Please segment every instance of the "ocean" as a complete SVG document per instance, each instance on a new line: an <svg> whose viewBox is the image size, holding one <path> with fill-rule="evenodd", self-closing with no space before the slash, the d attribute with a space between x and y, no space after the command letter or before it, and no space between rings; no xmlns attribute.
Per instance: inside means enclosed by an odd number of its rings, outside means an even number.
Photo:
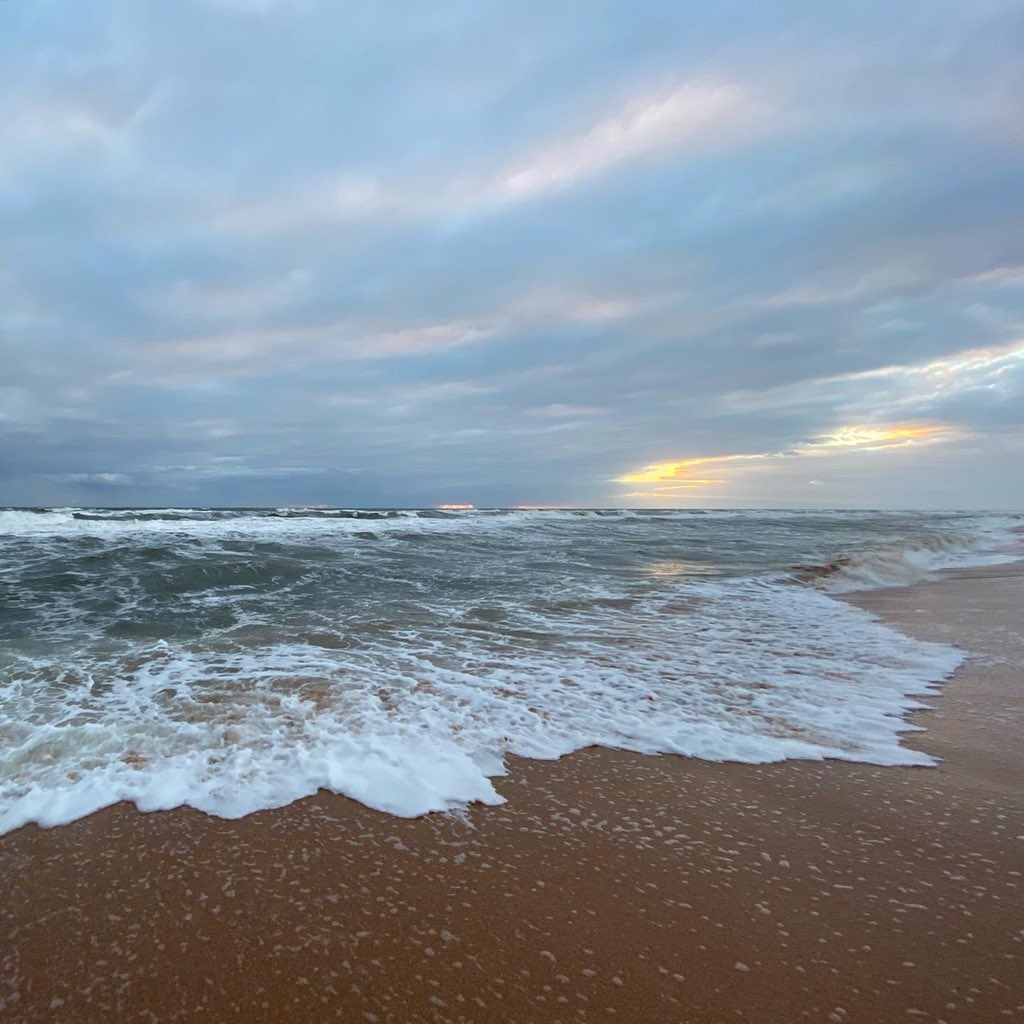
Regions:
<svg viewBox="0 0 1024 1024"><path fill-rule="evenodd" d="M963 513L603 510L84 509L0 509L0 833L30 822L56 826L123 799L146 811L186 805L227 818L275 807L325 788L402 817L502 800L493 785L508 755L552 759L590 745L745 762L833 758L889 765L930 765L930 756L900 744L907 714L957 667L964 652L908 638L836 596L854 590L911 583L945 566L1004 562L1020 517Z"/></svg>

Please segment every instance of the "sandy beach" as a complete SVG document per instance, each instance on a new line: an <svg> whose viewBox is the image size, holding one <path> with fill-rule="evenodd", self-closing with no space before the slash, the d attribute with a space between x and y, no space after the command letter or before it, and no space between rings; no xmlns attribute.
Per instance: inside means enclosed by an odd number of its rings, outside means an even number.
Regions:
<svg viewBox="0 0 1024 1024"><path fill-rule="evenodd" d="M738 765L590 748L557 762L515 761L499 784L506 805L408 820L390 817L329 793L232 822L186 810L144 815L122 804L54 830L26 827L0 838L0 1018L7 1022L209 1021L284 1022L729 1022L937 1022L979 1024L1024 1018L1024 751L1020 739L1024 716L1024 568L1019 564L944 573L938 581L857 597L857 603L918 638L956 643L973 655L914 722L926 728L905 741L943 759L938 768L887 768L840 762Z"/></svg>

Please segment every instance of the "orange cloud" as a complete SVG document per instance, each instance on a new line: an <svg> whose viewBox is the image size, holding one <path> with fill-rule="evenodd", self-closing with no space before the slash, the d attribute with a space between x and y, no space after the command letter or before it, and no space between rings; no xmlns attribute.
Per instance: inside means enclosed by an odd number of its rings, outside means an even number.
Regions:
<svg viewBox="0 0 1024 1024"><path fill-rule="evenodd" d="M932 441L948 438L953 431L949 426L932 424L921 425L907 424L896 424L885 426L854 425L840 428L797 451L801 454L812 454L819 450L849 449L853 448L868 451L874 451L906 446L927 440Z"/></svg>
<svg viewBox="0 0 1024 1024"><path fill-rule="evenodd" d="M671 497L676 491L725 483L726 479L694 476L697 467L721 466L743 462L747 463L831 454L841 451L856 452L875 452L924 443L946 441L956 436L956 431L948 425L937 424L895 423L878 425L858 424L842 426L830 433L800 444L789 450L699 457L651 464L616 478L617 483L662 485L652 490L629 492L625 497Z"/></svg>
<svg viewBox="0 0 1024 1024"><path fill-rule="evenodd" d="M625 483L672 483L678 486L694 486L700 484L711 484L723 482L716 479L698 479L691 476L690 472L693 468L704 465L719 464L737 461L762 459L768 456L760 454L738 454L732 455L702 457L648 465L637 471L618 477L616 482Z"/></svg>

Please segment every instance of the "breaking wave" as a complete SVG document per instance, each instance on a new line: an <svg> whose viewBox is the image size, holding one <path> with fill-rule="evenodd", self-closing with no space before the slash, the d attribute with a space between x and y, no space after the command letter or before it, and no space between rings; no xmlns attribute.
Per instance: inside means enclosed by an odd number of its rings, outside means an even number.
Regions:
<svg viewBox="0 0 1024 1024"><path fill-rule="evenodd" d="M1006 559L1013 518L862 513L757 513L357 510L59 510L0 510L0 581L0 833L30 822L59 825L122 799L148 810L187 805L228 818L279 806L324 787L395 815L416 815L473 802L501 802L493 783L508 754L552 759L589 745L735 761L836 758L890 765L930 764L928 755L900 744L908 712L958 665L961 652L906 637L830 594L907 582L944 566Z"/></svg>

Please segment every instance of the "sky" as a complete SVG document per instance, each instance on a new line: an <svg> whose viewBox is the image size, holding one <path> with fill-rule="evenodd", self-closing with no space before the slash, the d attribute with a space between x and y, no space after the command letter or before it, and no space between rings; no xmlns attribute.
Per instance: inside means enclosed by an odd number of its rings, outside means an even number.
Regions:
<svg viewBox="0 0 1024 1024"><path fill-rule="evenodd" d="M0 505L164 505L521 506L1024 508L1024 9L1018 0L682 3L677 0L458 0L350 4L324 0L0 0Z"/></svg>

